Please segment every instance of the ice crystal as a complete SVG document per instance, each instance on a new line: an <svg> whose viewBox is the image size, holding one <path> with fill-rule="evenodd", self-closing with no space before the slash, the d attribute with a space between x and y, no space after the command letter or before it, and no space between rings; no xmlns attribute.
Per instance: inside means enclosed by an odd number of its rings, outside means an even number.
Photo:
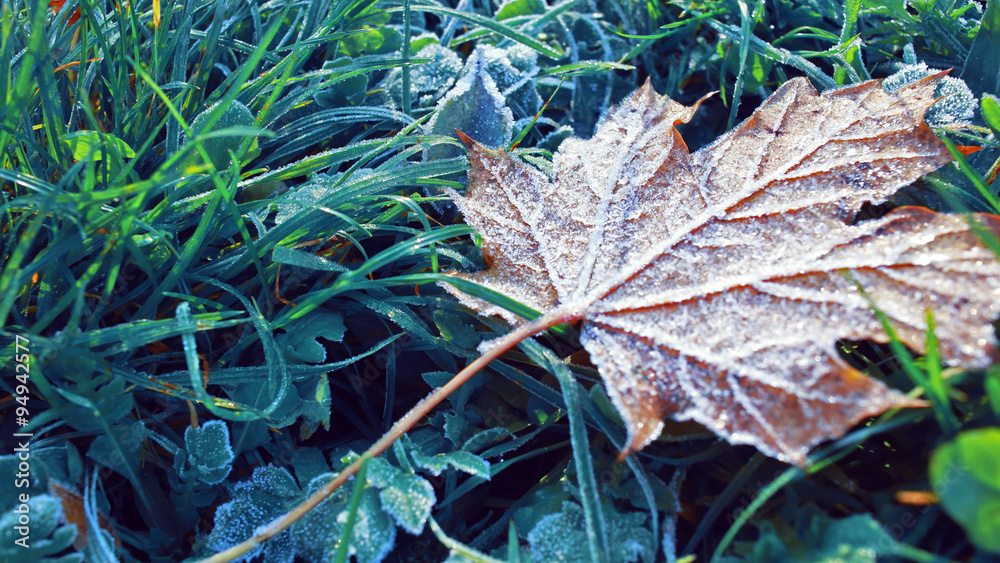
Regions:
<svg viewBox="0 0 1000 563"><path fill-rule="evenodd" d="M354 482L351 487L341 488L304 517L293 529L298 556L309 562L332 561L345 534L348 517L348 501ZM355 517L348 552L359 563L377 563L383 560L394 546L396 531L391 519L381 508L377 490L367 487L362 493ZM315 477L308 486L305 494L312 494L335 477L333 473L328 473Z"/></svg>
<svg viewBox="0 0 1000 563"><path fill-rule="evenodd" d="M589 560L588 545L585 533L585 522L584 511L578 504L567 501L563 503L561 512L544 516L527 535L527 539L531 546L532 560L539 563L553 563L557 562L574 563ZM605 516L610 544L616 546L616 551L611 560L621 562L651 562L655 542L646 524L648 514L640 513L619 514L610 507L606 505Z"/></svg>
<svg viewBox="0 0 1000 563"><path fill-rule="evenodd" d="M425 479L409 471L398 469L380 457L369 461L369 479L372 484L380 489L379 497L383 510L394 518L397 524L412 534L419 535L423 530L425 524L436 501L436 496L432 485Z"/></svg>
<svg viewBox="0 0 1000 563"><path fill-rule="evenodd" d="M965 82L961 79L945 76L938 83L934 93L941 100L929 108L925 116L926 122L933 126L943 126L959 124L967 124L974 118L977 100ZM883 88L889 92L894 92L905 85L930 76L940 71L936 69L931 69L925 63L903 64L898 71L883 81Z"/></svg>
<svg viewBox="0 0 1000 563"><path fill-rule="evenodd" d="M410 87L414 102L421 107L431 107L451 88L462 69L462 63L458 56L451 50L436 43L432 43L423 47L413 58L430 59L429 62L416 66L411 70ZM402 71L398 68L391 69L382 83L393 108L400 108L402 96Z"/></svg>
<svg viewBox="0 0 1000 563"><path fill-rule="evenodd" d="M218 484L227 477L231 470L235 455L230 444L231 439L228 428L225 422L220 420L212 420L206 422L197 428L188 427L184 436L188 457L187 462L189 467L185 474L192 476L207 484Z"/></svg>
<svg viewBox="0 0 1000 563"><path fill-rule="evenodd" d="M497 61L490 59L491 54L499 49L479 47L470 57L463 76L438 104L435 112L426 129L433 134L453 136L456 129L464 131L479 142L489 146L498 147L508 143L512 135L513 117L493 76L487 69ZM449 146L436 146L428 150L428 159L444 158L460 154L459 149Z"/></svg>

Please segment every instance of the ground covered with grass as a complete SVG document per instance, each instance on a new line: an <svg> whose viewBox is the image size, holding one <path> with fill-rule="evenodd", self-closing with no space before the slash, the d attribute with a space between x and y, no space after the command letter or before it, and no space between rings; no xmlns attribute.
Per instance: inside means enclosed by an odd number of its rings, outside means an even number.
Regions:
<svg viewBox="0 0 1000 563"><path fill-rule="evenodd" d="M175 561L200 559L237 544L302 501L387 431L394 420L478 355L477 346L510 330L502 321L478 317L437 286L445 271L482 269L479 241L441 189L465 190L468 162L456 128L548 171L554 151L567 136L590 137L603 111L649 79L657 91L687 105L716 90L683 132L692 151L726 132L789 78L805 75L821 90L889 76L901 83L939 69L952 69L927 120L940 137L983 149L907 188L887 204L864 210L871 217L908 203L954 212L1000 212L995 195L1000 110L1000 6L996 0L837 1L493 0L278 0L243 3L203 0L119 2L2 0L0 57L0 314L4 355L0 466L0 561ZM869 342L842 342L844 357L900 390L937 396L934 408L890 412L815 450L806 471L726 443L698 427L677 424L639 454L616 460L625 435L573 327L562 327L496 361L317 509L249 556L259 561L677 561L948 561L989 561L1000 549L1000 369L943 371L934 354L920 357ZM470 286L466 290L511 308L518 305Z"/></svg>

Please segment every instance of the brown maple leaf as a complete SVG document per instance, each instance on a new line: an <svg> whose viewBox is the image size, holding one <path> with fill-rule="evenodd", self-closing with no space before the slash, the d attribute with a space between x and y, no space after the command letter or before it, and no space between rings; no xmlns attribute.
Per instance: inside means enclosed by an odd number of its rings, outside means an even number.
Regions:
<svg viewBox="0 0 1000 563"><path fill-rule="evenodd" d="M802 465L809 448L890 407L923 405L850 368L835 351L837 339L887 341L869 298L886 314L900 339L914 350L923 348L927 309L932 310L944 362L981 368L990 360L1000 283L1000 263L971 230L967 218L913 207L897 209L880 219L851 224L863 202L882 202L899 188L952 160L948 152L921 118L934 99L935 75L888 94L877 80L819 95L804 78L794 79L777 90L747 121L705 148L690 154L674 125L689 121L696 109L657 95L648 84L607 114L591 140L567 139L553 159L554 181L502 151L488 150L462 134L472 162L467 196L452 193L467 222L480 232L489 270L460 276L512 297L555 319L583 321L581 337L629 431L626 452L641 449L660 434L665 416L697 421L733 443L749 443L770 456ZM500 314L515 325L524 321L507 311L446 285L465 304L484 314ZM1000 217L976 214L975 221L1000 234Z"/></svg>

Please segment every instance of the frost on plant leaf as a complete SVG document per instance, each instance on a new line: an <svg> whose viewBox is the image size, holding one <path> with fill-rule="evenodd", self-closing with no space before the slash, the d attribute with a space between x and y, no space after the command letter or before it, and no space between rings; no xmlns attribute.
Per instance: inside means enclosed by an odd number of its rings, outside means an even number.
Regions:
<svg viewBox="0 0 1000 563"><path fill-rule="evenodd" d="M752 542L737 542L733 548L734 555L720 558L720 563L737 563L763 561L778 563L789 563L803 561L819 563L873 563L901 553L900 545L888 532L889 528L885 528L869 514L857 514L841 519L830 518L813 504L807 504L799 509L792 524L766 521L758 525L759 538Z"/></svg>
<svg viewBox="0 0 1000 563"><path fill-rule="evenodd" d="M334 342L342 341L346 328L343 321L343 314L324 311L318 311L310 316L309 323L300 323L295 329L275 337L275 341L288 361L296 363L303 362L317 364L326 362L326 350L320 338Z"/></svg>
<svg viewBox="0 0 1000 563"><path fill-rule="evenodd" d="M286 469L273 466L265 466L256 468L251 479L237 484L233 491L233 499L217 508L214 528L208 539L209 548L221 552L249 538L329 482L335 475L328 472L315 476L302 491ZM250 552L240 560L249 561L262 554L264 563L289 563L293 561L319 562L331 560L339 546L339 539L344 537L349 514L349 501L353 487L345 487L336 491L291 527ZM377 489L369 487L362 492L347 551L360 563L377 563L383 560L392 548L396 536L395 523L383 507Z"/></svg>
<svg viewBox="0 0 1000 563"><path fill-rule="evenodd" d="M289 193L276 205L278 211L274 220L277 225L292 217L299 212L309 210L342 187L345 180L343 172L333 174L316 174L308 181ZM357 171L366 175L370 170L364 169ZM301 205L289 201L300 201L308 203ZM353 176L346 181L356 180L359 176Z"/></svg>
<svg viewBox="0 0 1000 563"><path fill-rule="evenodd" d="M414 450L412 454L415 463L422 468L428 470L433 475L438 476L450 465L454 468L473 475L481 476L488 480L490 479L489 462L467 451L454 451L428 456Z"/></svg>
<svg viewBox="0 0 1000 563"><path fill-rule="evenodd" d="M257 467L250 480L241 482L234 487L232 500L218 507L215 517L215 525L208 539L208 545L213 550L222 551L238 544L253 536L258 528L283 515L288 509L290 503L299 493L299 488L291 475L284 469L272 466ZM249 560L262 552L267 563L290 563L294 557L295 550L291 531L286 530L248 553L245 560Z"/></svg>
<svg viewBox="0 0 1000 563"><path fill-rule="evenodd" d="M584 511L578 504L567 501L563 503L561 512L543 516L528 534L527 539L530 544L533 561L544 563L564 562L569 563L588 561L589 557ZM648 514L638 512L621 514L614 511L609 505L604 511L609 539L609 545L617 546L612 560L623 562L651 562L655 551L655 541L646 523Z"/></svg>
<svg viewBox="0 0 1000 563"><path fill-rule="evenodd" d="M888 339L871 308L869 298L886 314L900 339L913 349L922 349L928 308L933 311L944 362L984 367L993 349L993 321L1000 292L1000 264L972 231L967 218L911 207L899 208L879 220L852 222L863 202L883 202L899 188L950 161L949 153L921 118L934 101L939 74L917 80L889 94L876 80L819 95L805 79L794 79L777 90L747 121L705 148L690 154L675 126L690 119L696 110L657 95L648 84L607 114L591 140L567 139L554 158L555 181L501 151L488 150L466 137L472 167L467 195L452 193L467 222L478 229L489 270L458 275L505 294L548 315L583 320L581 337L629 431L628 452L642 448L660 434L664 416L699 422L731 442L752 444L767 455L802 465L810 446L841 434L858 421L894 406L922 405L847 366L834 347L838 339ZM448 286L461 301L484 314L499 314L516 325L524 319ZM974 219L988 230L1000 233L1000 218L977 214Z"/></svg>
<svg viewBox="0 0 1000 563"><path fill-rule="evenodd" d="M310 512L293 528L299 555L307 561L331 561L339 546L339 539L344 537L348 518L348 502L351 492L351 486L337 490L314 510ZM383 560L393 547L396 534L395 527L390 517L381 509L377 491L367 487L362 493L356 514L348 551L358 563L376 563ZM315 477L308 486L307 494L313 494L335 476L332 472Z"/></svg>
<svg viewBox="0 0 1000 563"><path fill-rule="evenodd" d="M466 66L466 73L437 105L437 109L427 126L431 134L452 135L455 130L460 130L487 146L499 146L507 144L511 138L514 122L511 110L506 106L505 99L489 71L490 55L499 50L488 46L480 46L472 53ZM428 147L427 159L435 159L459 156L459 149L448 145Z"/></svg>
<svg viewBox="0 0 1000 563"><path fill-rule="evenodd" d="M455 52L436 43L432 43L423 47L415 54L413 58L430 59L429 62L416 66L411 70L410 81L411 94L415 103L421 107L431 107L451 88L462 69L462 62ZM396 108L400 107L402 98L402 70L394 67L386 76L382 84L391 107Z"/></svg>
<svg viewBox="0 0 1000 563"><path fill-rule="evenodd" d="M230 434L225 422L220 420L212 420L206 422L198 428L188 427L184 435L187 454L188 469L182 471L183 475L195 478L207 484L218 484L227 477L230 472L235 455L230 444Z"/></svg>
<svg viewBox="0 0 1000 563"><path fill-rule="evenodd" d="M26 503L21 503L0 515L0 523L3 527L0 535L3 539L0 549L0 561L7 561L75 563L84 560L80 554L58 555L71 547L78 534L77 526L66 522L64 511L60 498L53 495L44 494L30 496ZM25 514L30 514L30 536L22 536L16 528L25 524ZM20 542L27 542L26 546Z"/></svg>
<svg viewBox="0 0 1000 563"><path fill-rule="evenodd" d="M936 85L934 95L941 99L929 109L924 117L928 124L941 127L959 125L967 125L974 119L977 100L970 89L963 80L945 75ZM928 67L925 63L903 64L894 74L883 80L882 85L887 92L895 92L906 84L930 76L939 71Z"/></svg>
<svg viewBox="0 0 1000 563"><path fill-rule="evenodd" d="M412 534L419 535L423 530L425 524L436 501L436 496L432 485L425 479L411 472L396 468L383 459L375 458L369 462L369 477L371 484L380 489L379 497L383 509L395 519L397 524Z"/></svg>

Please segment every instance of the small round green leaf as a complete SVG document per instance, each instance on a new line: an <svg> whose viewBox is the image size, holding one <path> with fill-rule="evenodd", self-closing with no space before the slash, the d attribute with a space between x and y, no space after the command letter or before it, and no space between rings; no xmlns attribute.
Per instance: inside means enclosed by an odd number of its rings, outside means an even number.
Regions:
<svg viewBox="0 0 1000 563"><path fill-rule="evenodd" d="M217 170L222 171L228 170L231 159L229 155L231 150L234 154L238 151L243 139L249 133L239 133L230 135L211 137L203 140L202 145ZM229 103L210 131L219 131L230 128L251 128L256 127L256 119L247 107L238 101ZM201 131L205 126L209 116L215 107L206 110L197 116L191 123L192 132L205 134L209 131ZM180 167L182 171L189 167L203 165L203 160L197 151L192 151L185 158ZM259 151L256 137L244 158L247 162L255 158Z"/></svg>
<svg viewBox="0 0 1000 563"><path fill-rule="evenodd" d="M929 471L932 486L947 514L964 528L971 541L984 550L1000 554L1000 428L986 428L960 433L956 439L937 448L932 456Z"/></svg>
<svg viewBox="0 0 1000 563"><path fill-rule="evenodd" d="M983 94L980 104L981 113L986 124L992 129L994 133L1000 135L1000 99L991 94Z"/></svg>
<svg viewBox="0 0 1000 563"><path fill-rule="evenodd" d="M235 455L230 444L230 434L224 421L218 420L211 420L196 428L188 427L185 433L185 442L192 474L199 480L207 484L217 484L226 478L231 470Z"/></svg>

